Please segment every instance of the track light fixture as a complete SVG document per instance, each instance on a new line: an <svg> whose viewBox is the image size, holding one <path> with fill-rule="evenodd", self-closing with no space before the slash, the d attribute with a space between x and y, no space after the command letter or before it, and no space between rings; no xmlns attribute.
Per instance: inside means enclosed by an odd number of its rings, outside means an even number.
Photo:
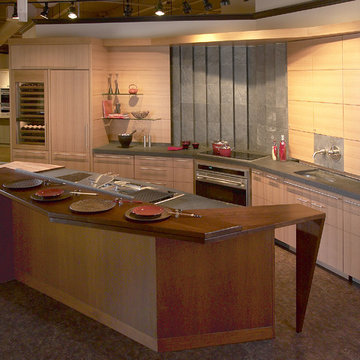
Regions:
<svg viewBox="0 0 360 360"><path fill-rule="evenodd" d="M230 0L221 0L220 3L221 6L226 6L230 5Z"/></svg>
<svg viewBox="0 0 360 360"><path fill-rule="evenodd" d="M208 11L212 10L212 4L207 0L203 0L204 4L204 8L207 12Z"/></svg>
<svg viewBox="0 0 360 360"><path fill-rule="evenodd" d="M163 16L165 13L163 9L163 6L161 0L159 0L157 6L155 8L155 14L159 16Z"/></svg>
<svg viewBox="0 0 360 360"><path fill-rule="evenodd" d="M68 10L68 17L71 19L75 19L77 18L76 9L74 5L74 2L71 2L71 5Z"/></svg>
<svg viewBox="0 0 360 360"><path fill-rule="evenodd" d="M129 0L127 0L124 10L124 16L128 16L127 17L131 16L132 12L133 12L133 8L131 6L129 2Z"/></svg>
<svg viewBox="0 0 360 360"><path fill-rule="evenodd" d="M41 17L45 19L48 19L48 11L49 13L48 3L46 2L44 6L44 8L42 12L40 14Z"/></svg>
<svg viewBox="0 0 360 360"><path fill-rule="evenodd" d="M17 4L15 1L13 12L12 19L19 19L18 13L17 10Z"/></svg>
<svg viewBox="0 0 360 360"><path fill-rule="evenodd" d="M184 0L183 3L183 12L184 14L188 14L191 13L191 7L188 1L186 0Z"/></svg>

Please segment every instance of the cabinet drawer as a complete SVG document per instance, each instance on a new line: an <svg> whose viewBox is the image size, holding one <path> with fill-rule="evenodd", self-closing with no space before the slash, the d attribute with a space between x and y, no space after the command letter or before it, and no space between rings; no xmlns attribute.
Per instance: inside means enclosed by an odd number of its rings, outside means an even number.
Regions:
<svg viewBox="0 0 360 360"><path fill-rule="evenodd" d="M192 168L176 168L175 166L174 171L174 181L181 182L189 182L193 183L194 177L194 173Z"/></svg>
<svg viewBox="0 0 360 360"><path fill-rule="evenodd" d="M152 164L149 164L145 165L136 165L135 168L135 179L145 180L146 179L153 180L157 180L167 182L172 182L173 180L173 168L171 167L166 167L152 166Z"/></svg>
<svg viewBox="0 0 360 360"><path fill-rule="evenodd" d="M93 169L95 172L102 173L110 172L118 174L122 177L129 178L134 178L134 157L126 155L95 155L93 161L94 159Z"/></svg>
<svg viewBox="0 0 360 360"><path fill-rule="evenodd" d="M194 183L192 182L180 182L174 181L174 183L173 188L177 190L183 191L189 193L194 193Z"/></svg>
<svg viewBox="0 0 360 360"><path fill-rule="evenodd" d="M157 185L162 186L169 188L173 188L173 182L171 181L160 180L148 179L141 179L142 181L149 182L149 183Z"/></svg>
<svg viewBox="0 0 360 360"><path fill-rule="evenodd" d="M193 172L193 161L194 160L190 159L174 158L173 161L174 170L175 169L179 168L184 169L191 169Z"/></svg>
<svg viewBox="0 0 360 360"><path fill-rule="evenodd" d="M144 167L148 168L155 167L157 168L162 167L173 167L173 159L171 158L162 157L142 156L135 156L135 166L138 167Z"/></svg>
<svg viewBox="0 0 360 360"><path fill-rule="evenodd" d="M12 161L23 161L39 163L48 163L49 161L49 155L47 151L37 151L33 150L31 151L21 150L17 150L13 149L12 154Z"/></svg>

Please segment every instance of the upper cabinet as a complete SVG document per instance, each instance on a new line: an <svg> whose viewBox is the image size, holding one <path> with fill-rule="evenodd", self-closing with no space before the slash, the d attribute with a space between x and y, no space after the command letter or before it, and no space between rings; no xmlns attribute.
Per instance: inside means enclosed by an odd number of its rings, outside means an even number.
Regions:
<svg viewBox="0 0 360 360"><path fill-rule="evenodd" d="M89 136L90 101L89 90L89 70L50 70L50 88L49 92L50 100L50 107L49 112L51 135L51 163L55 164L64 165L70 168L81 170L88 170L90 157Z"/></svg>
<svg viewBox="0 0 360 360"><path fill-rule="evenodd" d="M89 44L56 44L52 45L48 44L25 44L23 45L11 45L10 67L13 69L23 69L46 68L88 69L90 65L90 59Z"/></svg>

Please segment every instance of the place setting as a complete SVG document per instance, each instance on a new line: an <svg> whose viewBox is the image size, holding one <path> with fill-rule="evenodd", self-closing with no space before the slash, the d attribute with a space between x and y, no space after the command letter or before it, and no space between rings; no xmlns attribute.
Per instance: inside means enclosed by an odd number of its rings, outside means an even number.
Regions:
<svg viewBox="0 0 360 360"><path fill-rule="evenodd" d="M43 202L61 201L69 198L72 196L70 192L65 192L64 189L54 188L46 188L38 191L31 195L30 196L31 199L36 201Z"/></svg>

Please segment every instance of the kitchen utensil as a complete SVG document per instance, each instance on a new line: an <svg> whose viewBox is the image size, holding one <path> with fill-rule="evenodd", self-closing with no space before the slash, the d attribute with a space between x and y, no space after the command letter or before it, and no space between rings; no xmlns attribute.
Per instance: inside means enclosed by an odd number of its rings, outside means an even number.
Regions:
<svg viewBox="0 0 360 360"><path fill-rule="evenodd" d="M70 194L79 195L90 195L95 196L99 194L97 193L81 192L82 191L71 191Z"/></svg>
<svg viewBox="0 0 360 360"><path fill-rule="evenodd" d="M135 112L131 112L131 113L135 118L140 120L145 118L149 115L149 111L133 111Z"/></svg>
<svg viewBox="0 0 360 360"><path fill-rule="evenodd" d="M64 191L63 189L51 188L48 188L40 190L35 193L36 196L46 198L55 197L59 196L64 193Z"/></svg>
<svg viewBox="0 0 360 360"><path fill-rule="evenodd" d="M180 216L185 216L197 218L201 218L203 216L201 215L200 215L192 213L183 213L182 210L178 209L174 210L176 211L167 210L168 213L176 216L174 217L177 218Z"/></svg>
<svg viewBox="0 0 360 360"><path fill-rule="evenodd" d="M137 131L135 130L129 134L126 133L120 134L118 136L119 141L121 145L121 147L126 148L128 148L132 140L132 135Z"/></svg>
<svg viewBox="0 0 360 360"><path fill-rule="evenodd" d="M138 89L137 87L136 84L130 84L129 87L129 94L135 95L136 93L137 95Z"/></svg>
<svg viewBox="0 0 360 360"><path fill-rule="evenodd" d="M111 200L99 199L85 199L73 203L69 206L70 210L74 211L75 212L86 213L90 213L103 212L111 209L116 206L115 202Z"/></svg>
<svg viewBox="0 0 360 360"><path fill-rule="evenodd" d="M18 190L36 187L41 185L43 182L42 180L38 179L27 179L23 180L14 182L8 183L3 184L4 187L10 189L14 189Z"/></svg>
<svg viewBox="0 0 360 360"><path fill-rule="evenodd" d="M212 142L212 144L213 154L215 155L219 155L219 150L221 146L222 148L223 142L224 141L219 140Z"/></svg>
<svg viewBox="0 0 360 360"><path fill-rule="evenodd" d="M231 148L225 140L222 146L219 150L219 154L222 156L229 157L231 156L232 149Z"/></svg>

